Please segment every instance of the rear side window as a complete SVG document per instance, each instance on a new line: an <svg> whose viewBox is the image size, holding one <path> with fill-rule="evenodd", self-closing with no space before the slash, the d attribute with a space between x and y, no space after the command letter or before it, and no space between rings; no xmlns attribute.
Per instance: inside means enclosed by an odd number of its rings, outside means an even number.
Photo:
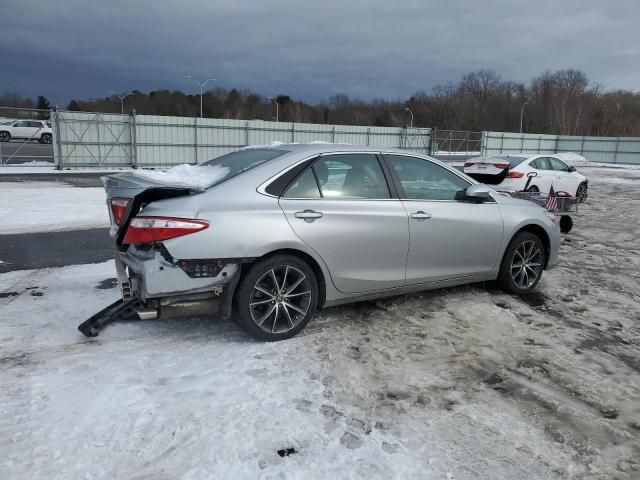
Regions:
<svg viewBox="0 0 640 480"><path fill-rule="evenodd" d="M530 165L534 168L540 170L551 170L551 167L548 161L548 157L542 157L533 161Z"/></svg>
<svg viewBox="0 0 640 480"><path fill-rule="evenodd" d="M322 156L312 167L320 187L322 197L326 198L349 199L359 198L370 199L387 199L391 197L389 189L382 169L376 156L372 154L342 154Z"/></svg>
<svg viewBox="0 0 640 480"><path fill-rule="evenodd" d="M283 196L285 198L321 198L320 192L313 171L309 168L296 180L293 183L286 191Z"/></svg>

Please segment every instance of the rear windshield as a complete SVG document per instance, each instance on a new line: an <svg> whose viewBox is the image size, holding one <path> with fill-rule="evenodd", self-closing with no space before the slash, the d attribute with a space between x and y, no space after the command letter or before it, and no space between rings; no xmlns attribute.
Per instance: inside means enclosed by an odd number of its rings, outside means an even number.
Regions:
<svg viewBox="0 0 640 480"><path fill-rule="evenodd" d="M510 168L513 168L517 166L529 158L529 157L524 156L508 155L500 155L502 156L498 156L494 157L494 158L509 162Z"/></svg>
<svg viewBox="0 0 640 480"><path fill-rule="evenodd" d="M201 164L203 166L218 166L229 170L224 179L227 180L262 164L273 159L282 156L289 151L269 148L257 148L253 149L245 149L229 153L208 161Z"/></svg>

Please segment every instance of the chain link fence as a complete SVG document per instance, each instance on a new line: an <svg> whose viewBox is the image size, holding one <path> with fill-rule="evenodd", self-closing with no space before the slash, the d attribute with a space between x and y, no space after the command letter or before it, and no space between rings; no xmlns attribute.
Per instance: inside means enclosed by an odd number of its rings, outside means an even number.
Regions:
<svg viewBox="0 0 640 480"><path fill-rule="evenodd" d="M50 112L46 110L6 107L0 107L0 166L14 165L32 166L49 165L53 164L54 160L52 141L52 128L49 120Z"/></svg>

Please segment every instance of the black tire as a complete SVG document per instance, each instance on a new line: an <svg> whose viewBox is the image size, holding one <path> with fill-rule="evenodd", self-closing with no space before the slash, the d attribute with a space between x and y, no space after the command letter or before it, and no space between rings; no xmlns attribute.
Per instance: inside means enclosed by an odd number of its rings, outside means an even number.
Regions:
<svg viewBox="0 0 640 480"><path fill-rule="evenodd" d="M563 233L569 233L572 229L573 225L573 221L571 216L569 215L562 215L560 219L560 231Z"/></svg>
<svg viewBox="0 0 640 480"><path fill-rule="evenodd" d="M52 142L52 134L48 133L45 133L41 135L39 142L42 144L51 144Z"/></svg>
<svg viewBox="0 0 640 480"><path fill-rule="evenodd" d="M265 341L278 341L293 337L305 327L314 314L318 299L318 285L316 277L310 266L298 257L287 255L275 255L257 261L249 267L241 280L234 299L237 313L236 319L240 326L254 338ZM299 281L298 285L294 286Z"/></svg>
<svg viewBox="0 0 640 480"><path fill-rule="evenodd" d="M506 250L501 263L498 281L502 288L509 292L521 295L529 293L535 288L541 278L546 260L546 255L542 241L537 235L529 232L521 232L516 234L509 244ZM531 252L531 259L528 260L527 250L532 246L535 248ZM518 268L521 264L530 265L524 267ZM531 277L535 274L535 278L531 281Z"/></svg>
<svg viewBox="0 0 640 480"><path fill-rule="evenodd" d="M582 182L578 187L576 193L576 197L578 201L578 203L583 203L586 201L588 194L588 187L587 183Z"/></svg>
<svg viewBox="0 0 640 480"><path fill-rule="evenodd" d="M533 185L529 187L528 187L526 191L529 192L539 192L539 190L537 186Z"/></svg>
<svg viewBox="0 0 640 480"><path fill-rule="evenodd" d="M9 142L11 138L11 136L9 132L5 131L0 131L0 142Z"/></svg>

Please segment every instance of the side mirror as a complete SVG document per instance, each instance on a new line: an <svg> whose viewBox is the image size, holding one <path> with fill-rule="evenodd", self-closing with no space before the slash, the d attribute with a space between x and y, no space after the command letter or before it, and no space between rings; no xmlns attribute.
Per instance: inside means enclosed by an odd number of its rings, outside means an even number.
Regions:
<svg viewBox="0 0 640 480"><path fill-rule="evenodd" d="M469 186L466 190L466 196L469 198L473 198L483 200L492 198L491 195L491 189L485 185L481 184Z"/></svg>
<svg viewBox="0 0 640 480"><path fill-rule="evenodd" d="M575 172L576 170L577 169L573 166L569 166L569 170L567 171L571 172Z"/></svg>
<svg viewBox="0 0 640 480"><path fill-rule="evenodd" d="M538 175L537 172L532 172L534 171L527 173L527 177L532 178L537 176Z"/></svg>

